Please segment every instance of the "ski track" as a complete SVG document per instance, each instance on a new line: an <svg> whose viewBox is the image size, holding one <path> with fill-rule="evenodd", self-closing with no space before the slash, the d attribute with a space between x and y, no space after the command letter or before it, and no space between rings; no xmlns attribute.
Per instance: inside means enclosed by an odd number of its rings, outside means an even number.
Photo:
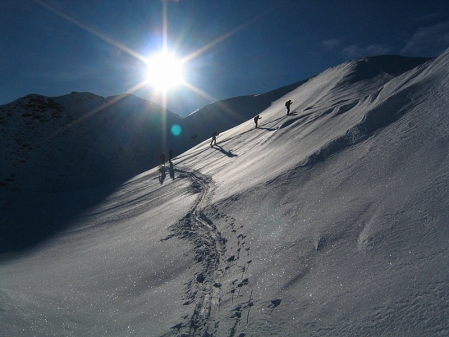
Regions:
<svg viewBox="0 0 449 337"><path fill-rule="evenodd" d="M209 201L214 192L214 182L211 177L197 171L191 172L185 170L175 169L179 173L178 178L188 178L191 182L190 190L198 194L197 198L187 214L178 222L170 227L172 233L160 241L164 241L174 238L181 240L188 240L194 247L194 262L200 265L199 269L186 284L187 289L182 301L184 306L192 306L192 313L182 317L182 322L172 325L172 331L164 336L176 336L180 337L193 336L213 336L218 333L232 337L237 336L242 321L249 323L250 310L253 305L252 290L249 299L240 294L242 288L249 285L249 279L244 277L252 261L246 260L243 265L239 265L240 254L244 251L246 257L250 256L250 248L245 246L245 234L237 234L234 219L224 214L220 214L214 205L209 205ZM237 244L236 252L226 248L227 241L214 224L203 212L204 206L212 207L214 214L218 214L218 218L225 218ZM215 318L223 316L218 314L219 310L229 310L225 316L230 319L220 327L220 321ZM226 276L236 274L232 281L223 284L222 280L226 273ZM222 301L227 303L226 309L219 306Z"/></svg>

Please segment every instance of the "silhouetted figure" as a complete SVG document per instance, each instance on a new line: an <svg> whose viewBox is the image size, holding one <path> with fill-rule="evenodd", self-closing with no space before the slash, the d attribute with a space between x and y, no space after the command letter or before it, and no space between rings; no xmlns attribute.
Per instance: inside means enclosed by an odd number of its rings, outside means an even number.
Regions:
<svg viewBox="0 0 449 337"><path fill-rule="evenodd" d="M161 153L160 157L161 161L161 165L165 167L165 154L163 153Z"/></svg>
<svg viewBox="0 0 449 337"><path fill-rule="evenodd" d="M159 178L160 184L164 184L163 183L166 177L166 170L165 166L161 166L159 169L159 174L160 172Z"/></svg>
<svg viewBox="0 0 449 337"><path fill-rule="evenodd" d="M173 152L171 148L170 147L169 154L169 159L170 163L173 157Z"/></svg>
<svg viewBox="0 0 449 337"><path fill-rule="evenodd" d="M290 100L288 100L285 104L285 105L287 109L287 115L289 115L290 111L290 107L293 102Z"/></svg>
<svg viewBox="0 0 449 337"><path fill-rule="evenodd" d="M263 118L258 115L254 117L255 127L256 128L258 128L258 120Z"/></svg>
<svg viewBox="0 0 449 337"><path fill-rule="evenodd" d="M212 139L210 144L211 148L213 145L217 145L216 138L218 136L218 132L216 130L212 135Z"/></svg>
<svg viewBox="0 0 449 337"><path fill-rule="evenodd" d="M169 173L170 177L173 179L175 179L175 173L174 166L172 162L170 162Z"/></svg>

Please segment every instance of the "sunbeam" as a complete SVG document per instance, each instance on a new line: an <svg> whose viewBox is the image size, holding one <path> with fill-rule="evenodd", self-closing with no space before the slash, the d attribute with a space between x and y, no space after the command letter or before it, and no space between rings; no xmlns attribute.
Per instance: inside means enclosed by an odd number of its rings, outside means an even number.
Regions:
<svg viewBox="0 0 449 337"><path fill-rule="evenodd" d="M182 84L187 87L191 91L196 93L202 97L210 101L214 101L216 99L205 92L188 82L184 81Z"/></svg>
<svg viewBox="0 0 449 337"><path fill-rule="evenodd" d="M96 108L88 112L84 115L59 129L52 134L46 138L44 142L48 141L56 136L61 133L77 124L90 117L102 110L112 105L128 96L132 93L138 90L147 84L143 81L127 91L127 92L116 96L107 102Z"/></svg>
<svg viewBox="0 0 449 337"><path fill-rule="evenodd" d="M222 35L216 39L212 41L203 47L190 54L182 59L183 62L187 62L192 59L197 57L205 52L217 44L225 40L241 30L246 27L260 19L267 14L273 10L268 10L254 17L246 22L226 33Z"/></svg>
<svg viewBox="0 0 449 337"><path fill-rule="evenodd" d="M96 36L100 38L110 44L129 54L134 57L144 62L148 61L145 57L122 44L91 28L78 21L54 8L40 0L31 0L43 7L61 17Z"/></svg>
<svg viewBox="0 0 449 337"><path fill-rule="evenodd" d="M79 119L70 123L54 133L50 138L61 132L90 117L106 107L115 103L138 90L148 85L152 85L155 89L159 89L162 100L162 106L165 110L168 104L167 97L167 92L171 87L179 84L182 85L192 92L209 101L217 100L204 91L185 80L183 77L182 65L193 59L198 57L219 43L224 41L243 29L261 18L272 10L267 10L217 38L194 52L178 60L172 56L168 49L168 32L167 3L172 0L162 0L162 51L156 54L156 59L146 56L144 56L121 43L103 34L55 8L41 0L31 0L35 3L62 18L68 21L92 34L143 62L148 66L146 78L125 93L117 96L103 105L90 111ZM166 121L163 117L163 126L165 131ZM166 140L164 134L163 144Z"/></svg>

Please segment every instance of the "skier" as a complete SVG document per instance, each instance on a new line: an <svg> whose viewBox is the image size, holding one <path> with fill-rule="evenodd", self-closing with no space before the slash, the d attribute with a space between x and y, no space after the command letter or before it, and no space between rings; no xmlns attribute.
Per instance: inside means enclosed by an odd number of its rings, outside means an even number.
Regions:
<svg viewBox="0 0 449 337"><path fill-rule="evenodd" d="M290 107L293 102L289 99L285 104L285 105L287 109L287 115L289 115L290 111Z"/></svg>
<svg viewBox="0 0 449 337"><path fill-rule="evenodd" d="M169 154L169 161L171 162L172 161L173 153L172 149L170 147Z"/></svg>
<svg viewBox="0 0 449 337"><path fill-rule="evenodd" d="M210 143L211 148L213 145L214 142L214 145L217 145L216 140L217 135L218 137L218 133L216 130L212 135L212 139Z"/></svg>
<svg viewBox="0 0 449 337"><path fill-rule="evenodd" d="M258 120L263 118L258 115L254 117L255 127L256 128L258 128Z"/></svg>
<svg viewBox="0 0 449 337"><path fill-rule="evenodd" d="M160 156L161 162L161 166L164 166L165 168L165 154L163 153L162 152Z"/></svg>

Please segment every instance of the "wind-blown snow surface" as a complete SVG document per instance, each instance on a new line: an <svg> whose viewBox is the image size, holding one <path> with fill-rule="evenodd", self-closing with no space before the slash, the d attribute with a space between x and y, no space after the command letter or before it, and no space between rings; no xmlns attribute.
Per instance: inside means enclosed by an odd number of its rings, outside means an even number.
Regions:
<svg viewBox="0 0 449 337"><path fill-rule="evenodd" d="M106 197L73 220L69 229L36 248L17 256L5 256L0 266L0 336L82 336L86 335L153 336L441 336L449 335L449 263L448 259L449 179L448 161L449 141L449 50L437 58L398 76L377 73L373 76L362 76L361 69L374 59L354 61L325 71L274 103L261 114L260 129L255 129L252 119L221 134L214 148L206 141L177 157L165 170L153 169L135 177L110 192L106 187L91 190ZM284 103L288 99L293 99L292 114L286 117ZM78 201L77 191L66 195L75 208Z"/></svg>

